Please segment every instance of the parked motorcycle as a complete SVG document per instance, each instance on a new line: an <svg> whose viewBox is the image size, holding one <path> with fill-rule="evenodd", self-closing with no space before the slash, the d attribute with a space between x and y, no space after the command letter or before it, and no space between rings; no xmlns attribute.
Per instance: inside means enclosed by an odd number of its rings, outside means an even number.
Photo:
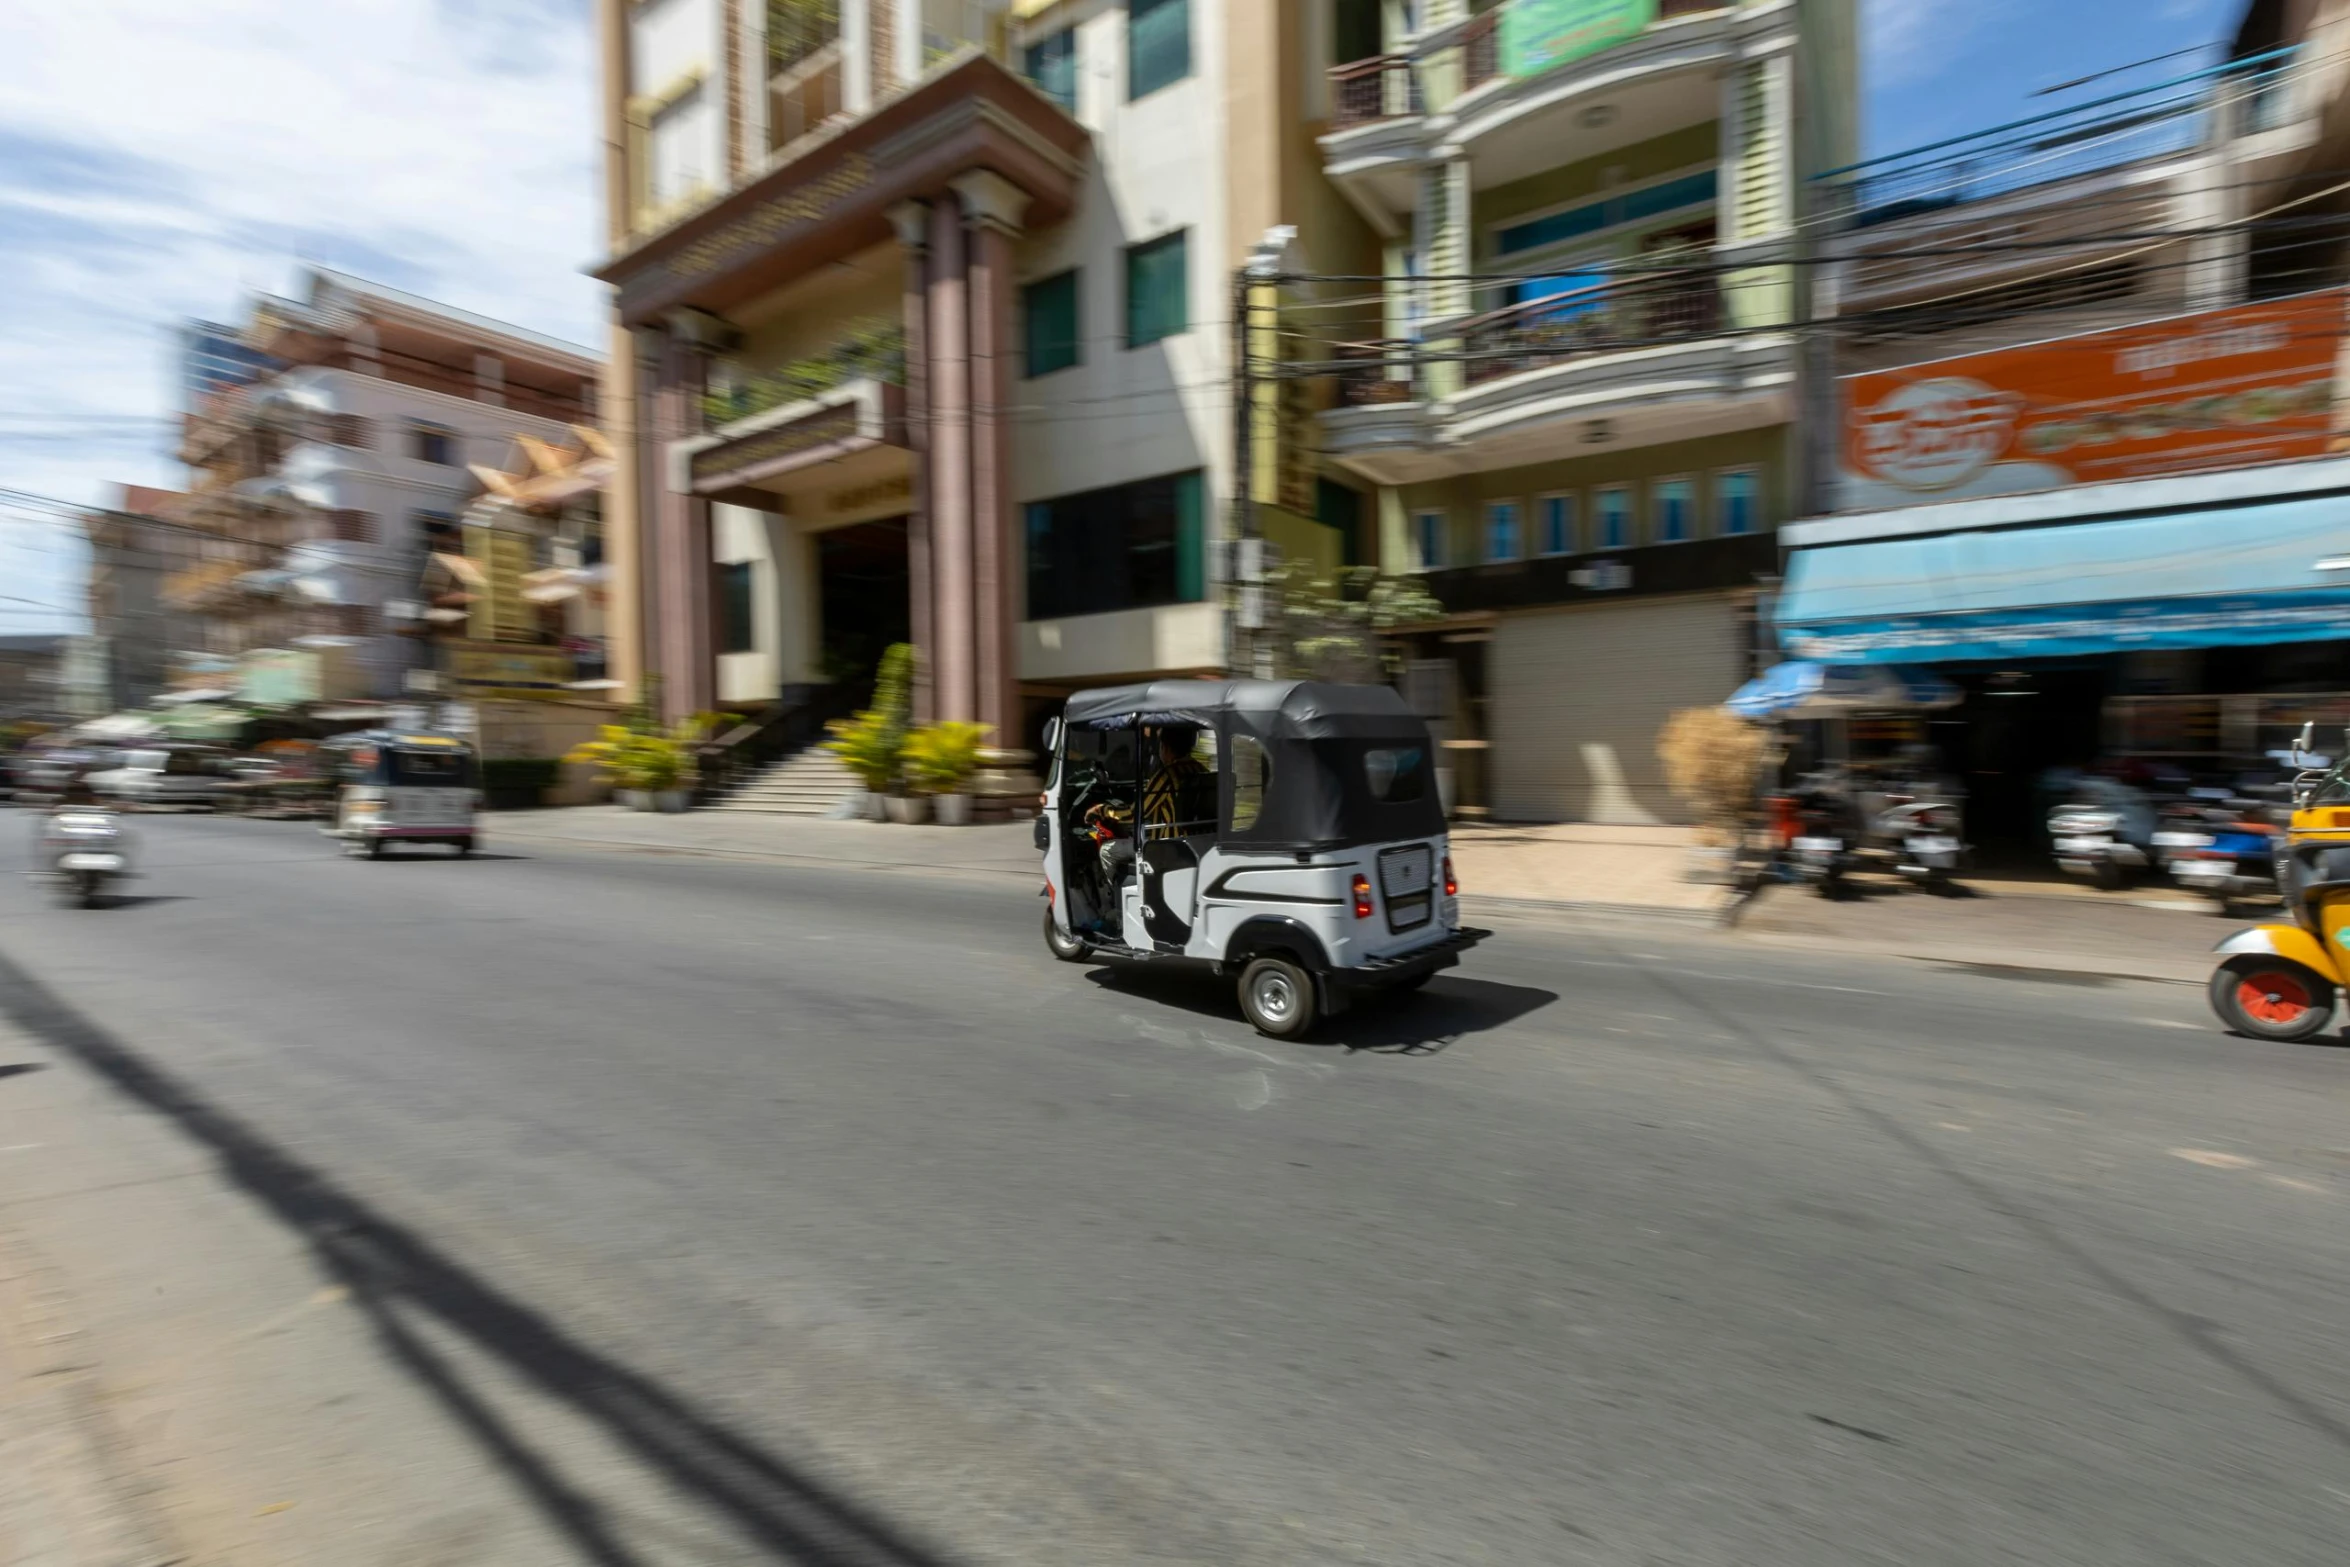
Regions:
<svg viewBox="0 0 2350 1567"><path fill-rule="evenodd" d="M2050 812L2048 828L2059 867L2072 874L2089 876L2101 889L2117 890L2126 885L2132 874L2149 866L2156 821L2155 807L2144 792L2110 778L2086 774L2072 785L2071 798Z"/></svg>
<svg viewBox="0 0 2350 1567"><path fill-rule="evenodd" d="M49 881L63 903L93 909L101 905L112 883L130 875L128 845L121 827L109 814L94 810L65 810L49 818L43 834L43 870L36 873Z"/></svg>
<svg viewBox="0 0 2350 1567"><path fill-rule="evenodd" d="M1915 885L1937 889L1948 886L1963 860L1965 846L1960 833L1960 814L1953 804L1933 799L1918 799L1895 805L1883 812L1873 825L1872 836L1888 843L1897 872Z"/></svg>
<svg viewBox="0 0 2350 1567"><path fill-rule="evenodd" d="M1811 774L1799 782L1792 796L1795 831L1788 844L1790 861L1799 879L1814 887L1822 897L1832 898L1841 895L1845 878L1858 857L1863 825L1845 780L1828 774Z"/></svg>

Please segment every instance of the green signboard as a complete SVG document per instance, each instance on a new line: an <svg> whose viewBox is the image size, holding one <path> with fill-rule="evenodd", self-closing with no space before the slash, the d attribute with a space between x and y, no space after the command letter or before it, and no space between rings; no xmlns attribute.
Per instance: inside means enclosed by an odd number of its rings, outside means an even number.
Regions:
<svg viewBox="0 0 2350 1567"><path fill-rule="evenodd" d="M1520 78L1538 75L1617 45L1638 35L1655 20L1657 0L1511 0L1504 11L1500 28L1500 61L1503 74Z"/></svg>

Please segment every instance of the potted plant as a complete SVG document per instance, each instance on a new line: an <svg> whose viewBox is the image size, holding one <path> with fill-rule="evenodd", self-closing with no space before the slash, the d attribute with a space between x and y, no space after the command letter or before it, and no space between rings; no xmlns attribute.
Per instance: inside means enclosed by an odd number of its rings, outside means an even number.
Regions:
<svg viewBox="0 0 2350 1567"><path fill-rule="evenodd" d="M601 726L598 738L575 747L564 760L592 763L614 787L617 800L626 808L677 813L687 808L696 771L693 749L711 729L711 715L696 715L664 730L640 715L627 723Z"/></svg>
<svg viewBox="0 0 2350 1567"><path fill-rule="evenodd" d="M909 807L897 807L888 802L902 798L902 768L911 708L913 650L902 642L887 649L878 669L874 705L845 720L835 720L827 726L831 738L823 743L863 785L865 796L861 813L870 819L916 820Z"/></svg>
<svg viewBox="0 0 2350 1567"><path fill-rule="evenodd" d="M949 720L918 728L907 736L903 763L909 780L921 797L928 797L937 821L943 825L965 825L971 821L973 800L964 787L979 767L981 745L990 732L989 726Z"/></svg>
<svg viewBox="0 0 2350 1567"><path fill-rule="evenodd" d="M1689 880L1704 883L1730 882L1741 835L1760 807L1760 777L1767 747L1766 731L1718 706L1675 712L1661 729L1656 750L1670 791L1689 808L1698 829L1686 875Z"/></svg>

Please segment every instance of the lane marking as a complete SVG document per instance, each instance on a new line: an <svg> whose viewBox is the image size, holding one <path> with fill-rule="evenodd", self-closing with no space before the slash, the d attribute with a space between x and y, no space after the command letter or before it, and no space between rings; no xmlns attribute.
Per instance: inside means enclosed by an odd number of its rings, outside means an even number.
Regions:
<svg viewBox="0 0 2350 1567"><path fill-rule="evenodd" d="M2328 1189L2320 1184L2298 1178L2274 1174L2265 1174L2264 1179L2278 1186L2305 1193L2321 1195L2328 1195Z"/></svg>
<svg viewBox="0 0 2350 1567"><path fill-rule="evenodd" d="M2169 1149L2171 1156L2210 1168L2229 1169L2246 1169L2256 1167L2257 1161L2243 1156L2210 1150L2187 1148Z"/></svg>
<svg viewBox="0 0 2350 1567"><path fill-rule="evenodd" d="M2200 1023L2171 1019L2149 1018L2137 1018L2132 1021L2143 1026L2202 1032L2206 1026Z"/></svg>

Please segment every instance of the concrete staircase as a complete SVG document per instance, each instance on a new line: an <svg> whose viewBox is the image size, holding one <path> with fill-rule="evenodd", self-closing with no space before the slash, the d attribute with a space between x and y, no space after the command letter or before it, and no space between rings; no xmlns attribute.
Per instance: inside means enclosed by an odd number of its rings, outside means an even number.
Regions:
<svg viewBox="0 0 2350 1567"><path fill-rule="evenodd" d="M814 817L826 816L845 795L861 786L833 753L813 744L771 765L716 803L719 810Z"/></svg>

